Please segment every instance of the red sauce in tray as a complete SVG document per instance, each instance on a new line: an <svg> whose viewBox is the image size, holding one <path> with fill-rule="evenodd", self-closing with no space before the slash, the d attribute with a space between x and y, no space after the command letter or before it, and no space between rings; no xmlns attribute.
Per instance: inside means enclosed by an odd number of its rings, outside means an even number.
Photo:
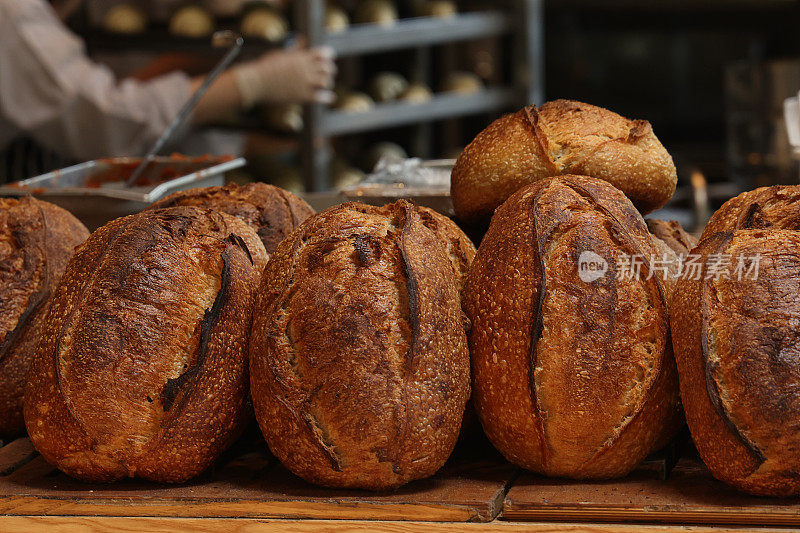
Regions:
<svg viewBox="0 0 800 533"><path fill-rule="evenodd" d="M105 183L125 181L131 176L139 164L139 159L128 163L115 163L113 159L102 159L98 162L114 164L111 168L90 177L85 185L90 188L99 188ZM134 186L150 186L163 183L194 171L170 166L166 166L160 169L157 176L145 175L145 173L136 180ZM222 156L212 156L207 154L202 156L192 157L181 154L171 154L169 158L177 163L187 163L196 164L210 162L221 163L233 160L233 156L228 155Z"/></svg>
<svg viewBox="0 0 800 533"><path fill-rule="evenodd" d="M86 181L85 186L89 188L100 188L105 183L125 181L130 177L139 164L139 158L130 162L122 163L112 158L98 159L98 161L112 166L106 170L93 175ZM154 177L150 171L136 180L135 186L150 186L166 182L184 175L201 170L201 168L187 168L183 166L175 167L168 165L160 168L158 175ZM213 156L208 154L200 156L188 156L181 154L173 153L168 157L176 163L186 163L199 165L203 163L210 163L219 164L234 160L233 155ZM27 190L32 194L42 194L48 189L41 187L33 188L18 182L12 182L5 186Z"/></svg>

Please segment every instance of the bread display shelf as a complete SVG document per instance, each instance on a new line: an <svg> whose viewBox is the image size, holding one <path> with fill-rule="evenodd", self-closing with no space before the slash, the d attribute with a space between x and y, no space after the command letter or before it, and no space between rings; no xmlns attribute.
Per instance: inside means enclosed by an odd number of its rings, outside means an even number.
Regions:
<svg viewBox="0 0 800 533"><path fill-rule="evenodd" d="M255 434L226 453L213 469L193 482L174 486L153 484L133 480L110 485L90 485L70 479L45 462L26 439L18 439L0 449L0 529L8 531L3 524L14 524L15 517L64 517L72 523L90 527L94 524L77 517L170 517L174 519L220 519L202 521L208 528L197 525L196 530L221 530L210 526L231 518L282 520L274 525L293 524L302 531L301 519L335 520L354 531L359 529L352 520L364 525L374 521L404 521L395 530L430 531L439 527L457 529L452 522L493 522L483 526L509 531L523 531L531 525L517 524L522 521L571 523L547 525L552 530L606 531L605 525L587 526L578 522L776 526L800 526L800 501L751 497L736 492L713 479L704 467L692 459L682 459L663 482L664 461L649 461L625 479L605 482L573 482L543 478L521 471L497 458L477 459L478 454L462 452L431 479L415 482L397 491L382 494L363 491L345 491L314 487L291 475L268 454ZM18 526L35 524L29 519Z"/></svg>
<svg viewBox="0 0 800 533"><path fill-rule="evenodd" d="M502 517L507 520L664 523L683 524L718 524L760 526L800 526L800 500L767 498L751 496L738 492L713 478L705 466L695 459L683 458L671 471L668 479L662 480L662 470L654 463L645 463L624 479L592 482L574 482L544 478L525 473L517 478L505 497Z"/></svg>
<svg viewBox="0 0 800 533"><path fill-rule="evenodd" d="M506 12L483 12L461 13L446 18L426 17L403 19L388 27L371 24L358 24L343 32L336 34L326 34L321 43L334 48L339 56L375 53L420 46L426 46L462 40L471 40L501 35L511 30L513 26L512 17Z"/></svg>
<svg viewBox="0 0 800 533"><path fill-rule="evenodd" d="M503 497L518 469L498 459L480 460L465 458L452 460L433 478L412 483L397 491L380 494L365 491L324 489L313 486L292 475L266 452L266 445L255 436L245 445L240 443L222 457L212 469L192 482L173 486L131 480L110 485L92 485L73 480L51 466L35 452L28 439L19 439L0 449L0 515L156 516L169 517L267 518L381 520L415 520L437 522L485 522L494 519L501 511Z"/></svg>
<svg viewBox="0 0 800 533"><path fill-rule="evenodd" d="M412 103L394 102L379 104L365 113L356 113L344 111L330 111L323 116L320 126L325 135L336 136L419 123L439 120L453 117L484 113L509 106L519 98L514 89L504 88L489 88L470 95L440 93L426 103Z"/></svg>

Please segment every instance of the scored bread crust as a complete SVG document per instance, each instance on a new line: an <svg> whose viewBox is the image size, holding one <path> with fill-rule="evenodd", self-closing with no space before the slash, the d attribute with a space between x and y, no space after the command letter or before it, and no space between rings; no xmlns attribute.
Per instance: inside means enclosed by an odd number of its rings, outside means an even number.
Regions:
<svg viewBox="0 0 800 533"><path fill-rule="evenodd" d="M30 371L25 400L25 420L32 443L47 460L71 476L91 482L107 482L126 477L138 477L161 482L183 482L206 469L247 421L248 397L247 343L254 295L267 255L255 232L239 219L213 211L186 206L145 212L112 221L94 232L70 261L53 296Z"/></svg>
<svg viewBox="0 0 800 533"><path fill-rule="evenodd" d="M466 322L460 307L457 276L442 236L424 224L421 215L430 213L402 200L382 208L350 203L328 209L309 219L278 247L265 270L256 305L251 347L251 388L256 416L270 449L288 469L310 482L326 486L379 490L397 487L410 481L432 475L445 463L455 444L469 392L469 358L465 332Z"/></svg>
<svg viewBox="0 0 800 533"><path fill-rule="evenodd" d="M473 325L469 336L473 376L473 401L487 436L507 459L525 468L547 475L575 478L607 478L625 475L658 445L663 443L679 429L681 421L675 367L669 348L669 325L663 287L655 277L633 281L621 279L615 272L619 254L641 254L646 265L655 248L643 220L623 194L602 180L576 176L563 176L537 182L516 192L497 210L467 278L461 301ZM606 275L588 284L578 279L577 262L583 251L594 251L609 263Z"/></svg>
<svg viewBox="0 0 800 533"><path fill-rule="evenodd" d="M796 185L776 186L763 187L742 193L724 203L712 216L704 229L700 241L710 237L716 233L725 232L730 232L740 229L764 229L768 228L777 229L800 230L800 186Z"/></svg>
<svg viewBox="0 0 800 533"><path fill-rule="evenodd" d="M23 414L23 399L26 376L38 338L41 318L45 314L48 296L55 288L74 249L90 235L84 225L67 211L55 205L28 197L18 199L0 198L0 438L10 439L25 433Z"/></svg>
<svg viewBox="0 0 800 533"><path fill-rule="evenodd" d="M148 209L156 209L179 206L190 206L210 208L229 214L243 220L253 228L261 239L267 252L271 254L282 240L306 219L314 214L314 210L301 198L288 191L272 185L256 182L241 186L234 183L223 186L196 188L176 192L152 204Z"/></svg>
<svg viewBox="0 0 800 533"><path fill-rule="evenodd" d="M544 178L560 175L579 174L603 179L623 191L643 215L662 206L673 196L677 182L677 173L671 157L655 136L649 123L641 120L630 120L603 108L568 100L557 100L538 107L530 106L494 121L467 146L457 160L452 173L451 194L457 216L467 223L487 222L495 209L519 188Z"/></svg>
<svg viewBox="0 0 800 533"><path fill-rule="evenodd" d="M800 494L800 402L796 393L800 386L800 364L797 357L799 308L796 295L797 281L800 276L800 233L788 230L740 230L733 232L718 232L703 240L695 251L706 266L716 253L732 256L732 270L740 254L751 258L760 253L758 279L734 276L716 279L705 270L698 279L681 278L672 302L674 327L673 340L679 371L681 394L688 424L697 449L714 476L748 493L769 496L790 496Z"/></svg>
<svg viewBox="0 0 800 533"><path fill-rule="evenodd" d="M448 217L437 212L433 209L421 206L415 206L423 224L437 235L444 246L447 257L449 258L458 282L458 288L460 293L466 275L476 255L476 248L459 226Z"/></svg>

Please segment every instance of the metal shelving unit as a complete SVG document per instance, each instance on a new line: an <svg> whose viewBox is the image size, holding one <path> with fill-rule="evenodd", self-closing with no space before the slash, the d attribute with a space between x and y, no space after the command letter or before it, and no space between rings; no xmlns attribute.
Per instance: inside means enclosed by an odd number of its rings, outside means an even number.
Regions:
<svg viewBox="0 0 800 533"><path fill-rule="evenodd" d="M340 56L359 55L423 46L428 46L463 40L471 40L502 35L509 32L513 27L512 21L504 12L484 12L462 13L446 18L433 18L427 17L404 19L398 21L390 27L383 27L371 24L357 25L341 33L324 36L321 43L333 47Z"/></svg>
<svg viewBox="0 0 800 533"><path fill-rule="evenodd" d="M411 103L393 102L378 104L367 113L352 113L334 110L323 113L320 120L319 129L322 134L330 137L371 131L391 127L396 127L449 118L487 112L512 106L520 100L518 92L509 88L489 88L470 95L439 94L427 103Z"/></svg>
<svg viewBox="0 0 800 533"><path fill-rule="evenodd" d="M393 26L355 25L341 33L327 34L324 28L325 0L300 0L295 3L295 27L298 35L304 35L311 46L331 45L338 57L357 56L402 49L416 49L421 62L426 56L424 50L432 46L512 34L514 66L513 80L508 86L488 88L470 95L438 94L430 101L422 104L396 103L380 104L366 113L349 113L330 109L318 104L305 106L301 158L307 191L318 191L328 189L328 169L332 154L330 143L332 137L416 124L428 124L434 121L482 113L501 111L531 103L542 103L544 96L543 22L544 0L515 0L497 3L503 6L487 11L462 13L448 18L424 17L398 20ZM427 135L423 129L419 135Z"/></svg>

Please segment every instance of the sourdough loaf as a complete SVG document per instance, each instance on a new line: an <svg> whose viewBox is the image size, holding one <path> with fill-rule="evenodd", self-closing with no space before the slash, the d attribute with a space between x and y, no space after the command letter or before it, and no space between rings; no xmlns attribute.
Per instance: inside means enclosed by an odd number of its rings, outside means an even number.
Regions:
<svg viewBox="0 0 800 533"><path fill-rule="evenodd" d="M460 308L457 251L464 243L453 243L455 228L431 212L402 201L381 208L351 203L331 208L309 219L278 246L265 271L255 307L251 351L251 388L256 416L270 449L293 473L315 484L338 487L386 489L432 475L443 465L455 444L470 389L465 317Z"/></svg>
<svg viewBox="0 0 800 533"><path fill-rule="evenodd" d="M48 296L54 290L65 267L75 248L88 237L88 230L68 212L52 204L29 197L18 199L0 198L0 438L11 438L24 434L23 403L25 379L38 338L41 318L44 314Z"/></svg>
<svg viewBox="0 0 800 533"><path fill-rule="evenodd" d="M473 400L486 435L509 461L544 475L578 478L608 478L625 475L657 446L663 444L681 425L676 369L669 345L669 325L664 287L648 261L659 252L641 216L621 192L602 180L575 175L541 180L516 192L497 210L466 279L462 304L473 324L469 337L473 376ZM641 263L639 276L627 268L625 257Z"/></svg>
<svg viewBox="0 0 800 533"><path fill-rule="evenodd" d="M105 482L133 476L161 482L182 482L204 471L248 420L248 383L247 346L252 314L252 302L266 258L264 247L255 232L241 220L216 211L187 207L153 210L118 219L98 229L71 259L52 298L26 386L25 421L33 445L47 460L69 475L86 481Z"/></svg>
<svg viewBox="0 0 800 533"><path fill-rule="evenodd" d="M785 230L750 230L716 233L701 242L695 250L706 268L698 277L682 277L673 300L673 340L678 365L682 400L691 434L701 456L715 477L740 489L758 495L787 496L800 494L800 358L798 351L800 336L800 232ZM726 276L709 270L718 257L730 259L730 268ZM737 272L741 256L744 268ZM749 271L756 264L755 272Z"/></svg>
<svg viewBox="0 0 800 533"><path fill-rule="evenodd" d="M719 232L730 232L740 229L764 229L768 228L779 229L800 230L800 185L792 186L776 186L764 187L745 192L729 200L716 211L707 224L701 236L701 241Z"/></svg>
<svg viewBox="0 0 800 533"><path fill-rule="evenodd" d="M263 183L250 183L242 186L232 183L225 186L220 186L191 189L174 193L152 204L150 210L178 206L187 206L204 207L220 211L241 219L250 225L257 233L261 239L267 252L272 253L280 242L305 219L314 214L313 209L303 200L290 192L275 186Z"/></svg>
<svg viewBox="0 0 800 533"><path fill-rule="evenodd" d="M455 211L459 218L468 223L488 221L495 209L517 190L540 179L557 175L580 174L603 179L624 192L643 214L665 205L675 192L677 173L671 157L655 136L649 123L641 120L630 120L603 108L568 100L555 100L540 107L530 106L494 121L469 144L457 159L452 175L451 193Z"/></svg>

